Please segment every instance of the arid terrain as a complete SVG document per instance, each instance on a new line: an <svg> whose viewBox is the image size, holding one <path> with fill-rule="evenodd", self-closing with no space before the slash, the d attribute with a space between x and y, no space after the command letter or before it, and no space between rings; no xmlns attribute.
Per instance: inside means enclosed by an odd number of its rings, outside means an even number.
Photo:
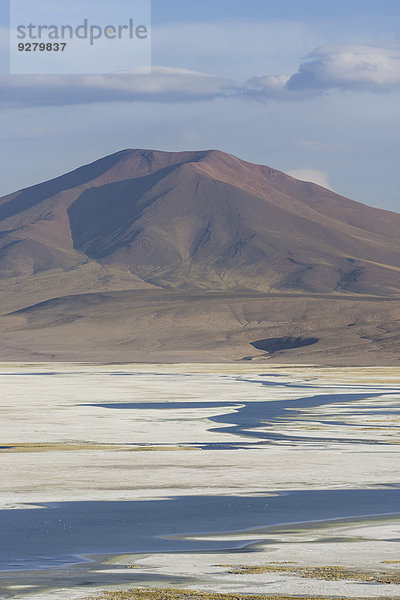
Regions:
<svg viewBox="0 0 400 600"><path fill-rule="evenodd" d="M154 362L265 360L291 363L389 365L400 363L400 215L353 202L317 185L297 180L269 167L249 163L218 151L171 153L146 150L125 150L55 179L0 199L0 358L4 360L62 360Z"/></svg>
<svg viewBox="0 0 400 600"><path fill-rule="evenodd" d="M399 428L400 375L397 368L345 368L281 367L256 364L110 365L2 363L0 369L2 408L0 516L0 599L21 600L245 600L246 594L257 600L399 599L400 577L398 541L400 535Z"/></svg>

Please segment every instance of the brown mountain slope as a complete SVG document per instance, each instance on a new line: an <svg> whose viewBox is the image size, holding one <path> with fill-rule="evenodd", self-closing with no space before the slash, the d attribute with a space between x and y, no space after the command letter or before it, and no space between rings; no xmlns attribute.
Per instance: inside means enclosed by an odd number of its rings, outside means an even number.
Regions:
<svg viewBox="0 0 400 600"><path fill-rule="evenodd" d="M400 287L400 215L364 206L341 197L318 186L298 181L273 169L248 163L217 151L174 153L143 151L123 151L49 182L24 190L0 201L1 254L0 271L2 277L24 276L61 269L64 273L92 262L109 272L114 280L120 272L131 276L131 287L138 287L138 280L158 286L215 289L252 289L264 291L289 289L310 292L348 291L359 293L398 294Z"/></svg>
<svg viewBox="0 0 400 600"><path fill-rule="evenodd" d="M400 363L400 299L382 299L360 296L357 301L351 296L280 294L209 292L198 293L156 289L97 293L68 296L52 300L0 317L0 360L123 362L217 362L261 359L279 362L331 365L395 365Z"/></svg>
<svg viewBox="0 0 400 600"><path fill-rule="evenodd" d="M199 327L201 343L191 335L203 320L220 323L213 332L221 342L212 345L215 358L230 356L232 340L237 339L236 358L259 339L280 337L297 339L297 332L321 340L312 347L287 351L287 355L330 355L322 339L329 327L323 324L323 314L333 327L329 340L341 333L349 342L339 354L354 356L369 338L376 356L387 342L375 345L379 336L390 336L391 352L396 348L398 301L400 294L400 215L364 206L311 183L301 182L269 167L251 164L219 151L171 153L127 149L55 179L0 199L0 300L3 334L3 357L46 353L36 338L46 339L49 356L76 357L75 341L89 357L92 351L72 334L77 319L86 341L95 322L107 356L119 355L116 348L129 348L127 360L137 360L141 352L147 356L153 334L164 355L186 336L190 347L201 346L201 356L208 356L209 330ZM128 326L139 330L137 295L130 316L125 295L111 295L107 304L103 292L127 294L131 290L142 290L142 298L164 298L164 310L151 310L141 321L147 323L139 342L112 341L108 324L122 311L126 316L120 332ZM242 317L221 318L227 306L236 305L239 298L245 298ZM260 297L274 318L259 314ZM64 340L65 347L54 353L52 338ZM394 300L389 303L367 302L377 296ZM102 302L109 307L111 317L102 316ZM175 320L160 318L160 314L172 314L176 304ZM376 329L383 323L389 324L390 334ZM312 298L314 310L302 304ZM89 308L82 313L81 306L78 296ZM292 298L283 309L282 297ZM55 298L61 299L49 304L39 304ZM163 291L175 289L177 297ZM341 319L339 306L346 306ZM215 291L219 299L209 300ZM193 300L200 292L202 301Z"/></svg>

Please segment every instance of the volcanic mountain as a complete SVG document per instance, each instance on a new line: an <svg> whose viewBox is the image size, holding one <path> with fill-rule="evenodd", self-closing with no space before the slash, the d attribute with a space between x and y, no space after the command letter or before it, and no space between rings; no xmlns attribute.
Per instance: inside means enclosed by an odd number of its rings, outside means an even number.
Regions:
<svg viewBox="0 0 400 600"><path fill-rule="evenodd" d="M50 359L120 360L233 359L256 356L316 357L362 355L369 339L372 363L379 354L387 363L397 359L397 320L400 315L400 214L372 208L352 201L312 183L300 181L270 167L249 163L219 151L169 153L146 150L124 150L47 182L20 191L0 199L0 294L2 341L0 355L4 358L34 357ZM345 345L334 353L328 331L337 341L340 334Z"/></svg>

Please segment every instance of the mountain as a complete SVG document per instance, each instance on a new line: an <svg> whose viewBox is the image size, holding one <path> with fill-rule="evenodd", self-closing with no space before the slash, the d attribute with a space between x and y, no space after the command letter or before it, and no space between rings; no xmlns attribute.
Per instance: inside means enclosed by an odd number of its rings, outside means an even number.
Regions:
<svg viewBox="0 0 400 600"><path fill-rule="evenodd" d="M371 362L397 360L397 324L400 313L400 214L372 208L345 198L314 184L300 181L269 167L249 163L219 151L167 153L148 150L124 150L47 182L20 191L0 199L0 296L2 341L1 358L37 357L50 359L125 360L225 360L263 356L279 359L303 360L315 356L317 362L367 359L364 353L370 339ZM344 348L334 351L339 334L343 340Z"/></svg>

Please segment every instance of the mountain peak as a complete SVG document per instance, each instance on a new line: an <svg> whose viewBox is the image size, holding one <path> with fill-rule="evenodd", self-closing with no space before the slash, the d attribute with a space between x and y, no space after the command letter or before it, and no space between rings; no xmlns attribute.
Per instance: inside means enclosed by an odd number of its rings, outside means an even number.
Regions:
<svg viewBox="0 0 400 600"><path fill-rule="evenodd" d="M261 349L284 348L289 358L308 362L346 362L341 356L390 362L400 339L398 322L400 285L400 215L361 205L314 184L299 181L269 166L254 164L217 150L166 152L144 149L126 149L58 177L0 199L0 293L2 344L0 350L4 359L55 360L110 360L139 361L232 360L260 355ZM302 349L306 340L314 343Z"/></svg>
<svg viewBox="0 0 400 600"><path fill-rule="evenodd" d="M397 274L400 267L399 215L364 206L313 184L299 181L268 166L253 164L218 150L167 152L148 149L125 149L55 179L26 189L0 200L0 274L3 278L31 276L60 269L66 275L88 263L94 268L112 270L114 279L137 285L215 290L250 289L266 292L290 289L302 293L398 293L400 286Z"/></svg>

